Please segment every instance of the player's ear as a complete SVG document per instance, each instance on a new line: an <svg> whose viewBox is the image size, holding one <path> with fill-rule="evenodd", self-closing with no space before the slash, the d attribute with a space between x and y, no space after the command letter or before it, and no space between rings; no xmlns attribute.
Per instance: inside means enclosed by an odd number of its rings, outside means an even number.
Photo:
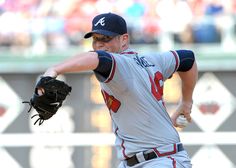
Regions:
<svg viewBox="0 0 236 168"><path fill-rule="evenodd" d="M126 46L128 44L129 40L129 35L127 34L123 34L122 37L121 41L122 43L122 47Z"/></svg>

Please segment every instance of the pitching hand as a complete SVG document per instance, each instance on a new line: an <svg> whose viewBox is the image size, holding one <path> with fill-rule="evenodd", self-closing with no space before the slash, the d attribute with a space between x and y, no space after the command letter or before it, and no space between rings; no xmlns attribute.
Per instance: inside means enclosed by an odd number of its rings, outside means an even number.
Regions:
<svg viewBox="0 0 236 168"><path fill-rule="evenodd" d="M172 122L175 127L179 127L182 128L186 126L186 123L185 125L181 125L176 122L177 118L181 115L183 115L190 124L191 120L191 115L190 115L192 107L192 102L182 102L184 101L180 102L175 112L171 117Z"/></svg>

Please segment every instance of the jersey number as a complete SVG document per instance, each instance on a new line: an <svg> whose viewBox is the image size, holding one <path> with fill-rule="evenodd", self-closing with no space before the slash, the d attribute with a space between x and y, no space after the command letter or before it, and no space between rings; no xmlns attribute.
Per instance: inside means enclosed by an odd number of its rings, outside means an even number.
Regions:
<svg viewBox="0 0 236 168"><path fill-rule="evenodd" d="M158 71L155 73L154 80L149 76L149 77L151 84L151 91L154 96L158 101L162 99L163 93L163 85L161 86L160 82L162 81L163 83L163 78L162 74Z"/></svg>

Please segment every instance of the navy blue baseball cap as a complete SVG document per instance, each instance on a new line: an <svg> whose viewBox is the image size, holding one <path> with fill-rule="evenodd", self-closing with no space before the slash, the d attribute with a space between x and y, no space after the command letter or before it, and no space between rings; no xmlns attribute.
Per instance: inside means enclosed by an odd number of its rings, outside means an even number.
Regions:
<svg viewBox="0 0 236 168"><path fill-rule="evenodd" d="M93 19L92 24L92 31L85 34L84 38L90 38L94 32L95 33L96 33L108 36L114 36L121 35L127 33L127 28L126 21L120 16L116 14L112 13L106 13L98 15Z"/></svg>

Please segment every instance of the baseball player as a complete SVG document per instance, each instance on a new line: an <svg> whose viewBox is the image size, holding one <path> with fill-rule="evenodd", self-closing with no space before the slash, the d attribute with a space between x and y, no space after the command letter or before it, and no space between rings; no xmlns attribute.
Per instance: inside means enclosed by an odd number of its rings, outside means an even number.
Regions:
<svg viewBox="0 0 236 168"><path fill-rule="evenodd" d="M113 127L113 131L116 137L115 143L118 157L121 161L118 168L191 168L191 161L181 142L177 131L174 126L179 127L175 120L182 114L189 123L192 120L190 115L192 104L192 96L196 81L198 76L196 63L193 52L189 50L182 50L170 51L148 55L141 55L129 47L129 37L126 22L122 17L113 13L105 13L96 16L92 22L92 31L85 34L84 38L92 38L92 43L93 51L81 53L71 58L48 69L43 76L48 76L55 77L60 74L93 70L97 78L101 85L101 90L106 104L109 110L111 116ZM167 113L163 99L163 91L164 81L172 76L177 71L182 82L182 96L178 108L171 118Z"/></svg>

